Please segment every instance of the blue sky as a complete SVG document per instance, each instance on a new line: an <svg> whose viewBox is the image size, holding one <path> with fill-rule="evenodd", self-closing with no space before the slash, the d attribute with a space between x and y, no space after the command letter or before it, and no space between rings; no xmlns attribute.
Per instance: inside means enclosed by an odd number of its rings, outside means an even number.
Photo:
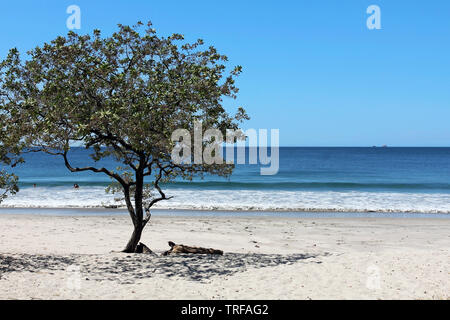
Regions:
<svg viewBox="0 0 450 320"><path fill-rule="evenodd" d="M110 34L115 28L117 23L132 24L139 20L153 22L155 27L161 34L182 33L189 39L203 38L208 45L212 44L230 58L230 65L240 64L245 68L237 84L241 90L237 101L228 104L231 110L238 105L244 106L252 119L246 123L245 128L280 128L280 144L286 146L369 146L386 144L392 146L450 146L450 1L355 0L351 1L311 0L273 1L210 1L203 0L181 1L176 0L166 1L137 0L123 1L85 0L23 1L17 0L0 3L0 56L4 58L9 48L16 47L24 51L67 32L66 23L66 8L73 3L81 8L82 22L80 33L89 33L96 27ZM368 30L366 26L367 7L374 4L381 8L381 30Z"/></svg>

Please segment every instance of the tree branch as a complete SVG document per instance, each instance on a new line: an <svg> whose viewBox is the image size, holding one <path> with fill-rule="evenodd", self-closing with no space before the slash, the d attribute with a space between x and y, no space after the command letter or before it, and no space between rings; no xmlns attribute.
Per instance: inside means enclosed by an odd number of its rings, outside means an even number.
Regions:
<svg viewBox="0 0 450 320"><path fill-rule="evenodd" d="M106 169L105 167L99 168L91 167L91 166L80 168L76 167L72 167L69 162L67 156L67 151L63 152L65 153L58 153L58 154L63 156L65 164L66 167L72 172L76 172L91 171L97 173L104 173L112 178L116 179L124 188L129 187L129 183L127 182L119 175Z"/></svg>

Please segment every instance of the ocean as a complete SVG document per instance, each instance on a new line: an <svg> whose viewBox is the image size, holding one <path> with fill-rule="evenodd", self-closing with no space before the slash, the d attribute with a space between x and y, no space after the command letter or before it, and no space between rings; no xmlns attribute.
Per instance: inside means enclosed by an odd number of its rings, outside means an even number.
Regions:
<svg viewBox="0 0 450 320"><path fill-rule="evenodd" d="M450 213L450 148L351 148L329 147L280 147L280 166L278 174L271 176L260 176L260 165L238 165L230 179L210 176L190 182L178 181L164 186L168 196L175 196L172 200L159 203L158 209L187 210L249 211L294 212L313 212ZM109 207L118 205L114 195L106 194L104 190L111 180L107 176L90 172L72 173L65 168L61 158L39 153L26 154L26 163L16 168L14 172L20 176L20 192L4 201L0 207L31 208L94 208ZM82 166L93 163L88 158L89 151L82 148L73 148L71 158L74 165ZM118 165L111 160L102 160L101 165L114 168ZM73 183L79 184L80 189L73 189Z"/></svg>

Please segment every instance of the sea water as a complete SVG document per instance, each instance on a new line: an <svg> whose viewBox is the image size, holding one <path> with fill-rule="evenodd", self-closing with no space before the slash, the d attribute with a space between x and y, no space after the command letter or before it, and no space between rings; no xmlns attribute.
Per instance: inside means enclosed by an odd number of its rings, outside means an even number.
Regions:
<svg viewBox="0 0 450 320"><path fill-rule="evenodd" d="M370 148L280 147L280 166L278 174L271 176L260 176L260 165L237 165L230 179L220 177L210 176L190 182L179 180L164 186L168 196L175 196L169 201L160 202L158 209L187 210L220 210L241 212L246 211L349 212L450 213L450 148ZM33 208L95 208L122 205L115 200L121 196L105 194L105 188L111 181L105 174L88 172L72 173L68 171L60 157L37 153L26 154L26 163L13 170L20 178L20 192L4 201L0 207ZM88 158L90 151L82 148L73 148L69 154L74 167L96 164ZM113 169L119 165L112 160L103 160L98 165ZM79 185L79 189L72 188L75 183Z"/></svg>

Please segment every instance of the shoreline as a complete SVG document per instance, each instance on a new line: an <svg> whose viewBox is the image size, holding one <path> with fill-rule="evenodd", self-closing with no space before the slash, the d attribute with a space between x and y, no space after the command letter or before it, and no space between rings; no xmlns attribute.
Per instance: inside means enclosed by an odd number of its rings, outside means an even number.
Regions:
<svg viewBox="0 0 450 320"><path fill-rule="evenodd" d="M328 211L314 210L294 211L254 210L213 210L173 209L161 208L163 209L153 209L152 213L159 216L202 217L257 217L290 218L398 218L413 218L450 219L450 213L435 213L431 212L427 213L419 212L394 212L355 211ZM96 208L60 207L49 208L11 207L0 207L0 215L5 214L13 215L16 214L25 215L29 214L36 215L69 216L82 216L83 212L89 216L128 216L127 210L123 208L110 208L100 207Z"/></svg>

